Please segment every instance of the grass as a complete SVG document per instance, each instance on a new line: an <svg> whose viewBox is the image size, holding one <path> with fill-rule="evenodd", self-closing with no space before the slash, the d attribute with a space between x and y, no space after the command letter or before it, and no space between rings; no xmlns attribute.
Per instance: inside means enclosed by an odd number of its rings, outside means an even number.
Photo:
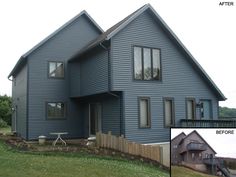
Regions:
<svg viewBox="0 0 236 177"><path fill-rule="evenodd" d="M0 176L7 177L43 177L47 176L54 177L100 177L134 177L166 177L170 174L154 166L149 165L133 161L114 159L110 157L102 157L79 153L58 153L60 152L45 153L21 152L14 150L5 144L0 139Z"/></svg>
<svg viewBox="0 0 236 177"><path fill-rule="evenodd" d="M0 133L7 134L11 132L11 127L10 126L8 127L0 128Z"/></svg>
<svg viewBox="0 0 236 177"><path fill-rule="evenodd" d="M197 172L188 168L177 166L171 166L171 176L174 177L214 177L216 176L208 175L203 173Z"/></svg>

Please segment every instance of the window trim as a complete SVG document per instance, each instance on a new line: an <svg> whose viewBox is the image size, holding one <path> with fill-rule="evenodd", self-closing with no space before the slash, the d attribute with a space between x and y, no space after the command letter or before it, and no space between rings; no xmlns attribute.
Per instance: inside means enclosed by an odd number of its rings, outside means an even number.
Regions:
<svg viewBox="0 0 236 177"><path fill-rule="evenodd" d="M140 82L138 81L147 82L151 82L149 81L154 82L152 81L158 82L162 82L162 53L161 48L151 47L144 46L138 45L132 45L132 63L133 61L132 65L133 67L132 71L133 81L135 81ZM151 61L151 77L152 79L149 80L145 80L144 77L144 54L143 49L146 48L150 49L151 53L150 51ZM135 76L135 66L134 49L136 47L142 48L141 49L141 55L142 59L141 57L142 69L142 79L136 79ZM160 54L160 76L158 80L157 79L153 79L153 53L153 49L159 50Z"/></svg>
<svg viewBox="0 0 236 177"><path fill-rule="evenodd" d="M186 115L186 119L188 119L188 115L187 102L189 101L193 101L194 105L193 105L195 109L194 110L194 115L193 120L196 120L196 99L193 97L186 97L185 99L185 103Z"/></svg>
<svg viewBox="0 0 236 177"><path fill-rule="evenodd" d="M65 78L65 73L66 75L65 70L65 62L64 61L56 60L58 61L53 60L49 60L48 63L48 68L47 75L49 79L60 79L64 80ZM50 76L50 62L53 63L51 62L56 63L62 63L63 64L63 68L64 74L62 77L54 77Z"/></svg>
<svg viewBox="0 0 236 177"><path fill-rule="evenodd" d="M139 125L139 129L147 129L151 128L151 106L150 97L138 97L138 115L139 119L138 123ZM148 102L148 115L147 120L148 118L147 122L148 120L148 126L141 126L141 117L140 110L141 112L140 105L140 101L143 100L147 100Z"/></svg>
<svg viewBox="0 0 236 177"><path fill-rule="evenodd" d="M45 110L46 120L66 120L67 118L67 103L63 101L47 101L46 103L45 101L45 105L46 109L45 108L46 112ZM57 103L55 104L59 103L63 103L64 105L64 116L62 117L54 117L56 118L50 117L48 115L48 104L51 103Z"/></svg>
<svg viewBox="0 0 236 177"><path fill-rule="evenodd" d="M163 113L164 119L163 117L164 121L164 127L167 128L174 127L175 125L175 106L174 97L163 97ZM165 101L172 101L172 118L173 124L171 125L166 125L165 109L165 108Z"/></svg>
<svg viewBox="0 0 236 177"><path fill-rule="evenodd" d="M213 118L213 109L212 100L211 99L207 99L203 98L204 99L199 99L199 102L208 101L209 101L210 105L210 111L209 109L210 113L210 118L208 119L202 119L205 120L212 120ZM200 110L200 118L202 121L201 111L201 107Z"/></svg>

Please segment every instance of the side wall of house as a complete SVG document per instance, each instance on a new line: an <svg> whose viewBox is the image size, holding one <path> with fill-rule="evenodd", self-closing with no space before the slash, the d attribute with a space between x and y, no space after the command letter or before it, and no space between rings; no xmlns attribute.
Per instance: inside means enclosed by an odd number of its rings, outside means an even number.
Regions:
<svg viewBox="0 0 236 177"><path fill-rule="evenodd" d="M77 100L70 99L70 73L68 67L68 59L86 45L97 37L100 33L91 23L85 15L82 15L71 24L64 29L55 36L47 41L45 44L32 53L29 57L29 128L29 139L34 139L41 135L45 135L50 137L50 132L69 132L68 137L83 137L83 120L81 116L81 110ZM63 120L51 120L47 119L46 106L47 102L64 102L66 106L66 118ZM65 68L65 77L62 79L54 79L48 77L48 61L59 61L64 62Z"/></svg>
<svg viewBox="0 0 236 177"><path fill-rule="evenodd" d="M180 149L179 145L180 141L187 135L181 134L173 140L171 140L171 163L174 164L180 164L182 160L182 157L179 153L179 147Z"/></svg>
<svg viewBox="0 0 236 177"><path fill-rule="evenodd" d="M17 133L18 134L25 139L26 139L27 134L26 136L27 129L26 131L27 117L27 75L28 69L27 64L23 66L23 68L17 74L13 79L12 86L12 106L14 109L14 111L12 115L12 131L16 131Z"/></svg>
<svg viewBox="0 0 236 177"><path fill-rule="evenodd" d="M197 103L201 99L209 99L212 103L213 118L217 120L217 106L218 102L216 97L205 82L193 68L191 64L187 61L190 59L186 57L163 29L151 16L148 11L143 13L117 34L111 39L111 66L112 77L111 82L113 91L120 90L124 91L124 105L125 127L125 134L126 138L143 143L149 143L169 141L169 128L164 128L163 97L172 97L174 100L174 108L175 122L178 127L179 124L179 119L186 119L186 106L185 100L187 97L191 97L195 98ZM162 81L136 81L133 77L133 45L155 48L159 48L161 51ZM151 117L151 128L143 129L139 128L139 120L138 97L150 97ZM197 113L197 118L201 115Z"/></svg>

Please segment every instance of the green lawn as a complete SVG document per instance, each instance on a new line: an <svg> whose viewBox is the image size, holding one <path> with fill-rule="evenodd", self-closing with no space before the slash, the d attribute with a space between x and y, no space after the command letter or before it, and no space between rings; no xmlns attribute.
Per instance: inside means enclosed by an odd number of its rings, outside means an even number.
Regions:
<svg viewBox="0 0 236 177"><path fill-rule="evenodd" d="M168 173L161 170L156 167L145 164L132 161L116 159L112 159L111 157L100 157L86 154L76 153L61 153L57 152L47 153L20 152L12 149L6 145L0 140L0 177L46 177L44 176L52 177L79 177L77 176L86 177L155 177L166 177L170 175Z"/></svg>
<svg viewBox="0 0 236 177"><path fill-rule="evenodd" d="M197 172L188 168L176 166L171 166L171 176L174 177L214 177L216 176L208 175L203 173Z"/></svg>

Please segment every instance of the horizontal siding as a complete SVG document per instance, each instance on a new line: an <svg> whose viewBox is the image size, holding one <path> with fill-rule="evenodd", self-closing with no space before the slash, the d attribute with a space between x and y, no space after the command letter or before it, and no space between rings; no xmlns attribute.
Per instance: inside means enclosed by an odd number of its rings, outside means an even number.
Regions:
<svg viewBox="0 0 236 177"><path fill-rule="evenodd" d="M81 79L80 74L80 63L78 62L74 62L72 63L68 63L68 67L70 76L70 85L69 83L70 89L70 97L76 97L80 95L80 77Z"/></svg>
<svg viewBox="0 0 236 177"><path fill-rule="evenodd" d="M14 79L15 81L15 86L13 81L12 90L12 97L13 105L11 105L15 108L17 105L17 110L14 111L12 115L12 130L15 130L15 122L16 124L16 130L19 135L26 139L27 135L26 134L26 130L27 112L27 65L25 65L20 71ZM17 120L14 119L16 118Z"/></svg>
<svg viewBox="0 0 236 177"><path fill-rule="evenodd" d="M108 91L108 51L107 51L103 49L96 49L98 50L94 50L87 56L80 61L80 96L84 96L94 94L100 93Z"/></svg>
<svg viewBox="0 0 236 177"><path fill-rule="evenodd" d="M108 131L112 131L112 134L115 135L120 135L120 123L121 119L120 110L120 98L115 98L111 97L113 98L103 100L102 109L102 130L104 133L108 133Z"/></svg>
<svg viewBox="0 0 236 177"><path fill-rule="evenodd" d="M69 137L79 137L83 136L83 121L80 115L80 109L78 103L69 98L70 88L77 88L78 93L80 88L77 78L80 77L78 72L70 73L68 67L69 67L67 63L68 59L91 41L95 39L99 34L99 33L83 14L82 16L55 36L49 40L41 47L34 52L28 57L29 69L29 138L34 139L43 134L44 135L49 136L49 132L58 131L69 131ZM46 101L61 101L66 102L67 110L66 120L46 120ZM54 79L48 78L48 61L63 61L65 64L65 79ZM76 80L70 81L71 75L72 73ZM75 64L73 71L78 71ZM69 83L73 83L72 87Z"/></svg>
<svg viewBox="0 0 236 177"><path fill-rule="evenodd" d="M173 97L175 102L175 110L176 124L178 125L180 119L185 118L185 97L195 97L197 102L202 98L211 99L213 104L213 118L217 120L217 101L216 97L208 86L198 73L193 68L186 57L173 42L169 37L152 17L148 12L144 12L124 29L120 31L117 35L112 38L112 57L111 61L112 65L112 90L121 90L125 92L124 102L125 102L124 112L125 116L125 129L127 138L130 139L145 143L154 142L169 141L169 129L163 128L163 97ZM133 60L132 47L133 45L146 46L146 47L161 48L162 80L163 81L133 81ZM137 97L144 96L150 97L151 101L151 115L152 127L149 129L138 129L138 108ZM197 114L198 117L201 113Z"/></svg>

